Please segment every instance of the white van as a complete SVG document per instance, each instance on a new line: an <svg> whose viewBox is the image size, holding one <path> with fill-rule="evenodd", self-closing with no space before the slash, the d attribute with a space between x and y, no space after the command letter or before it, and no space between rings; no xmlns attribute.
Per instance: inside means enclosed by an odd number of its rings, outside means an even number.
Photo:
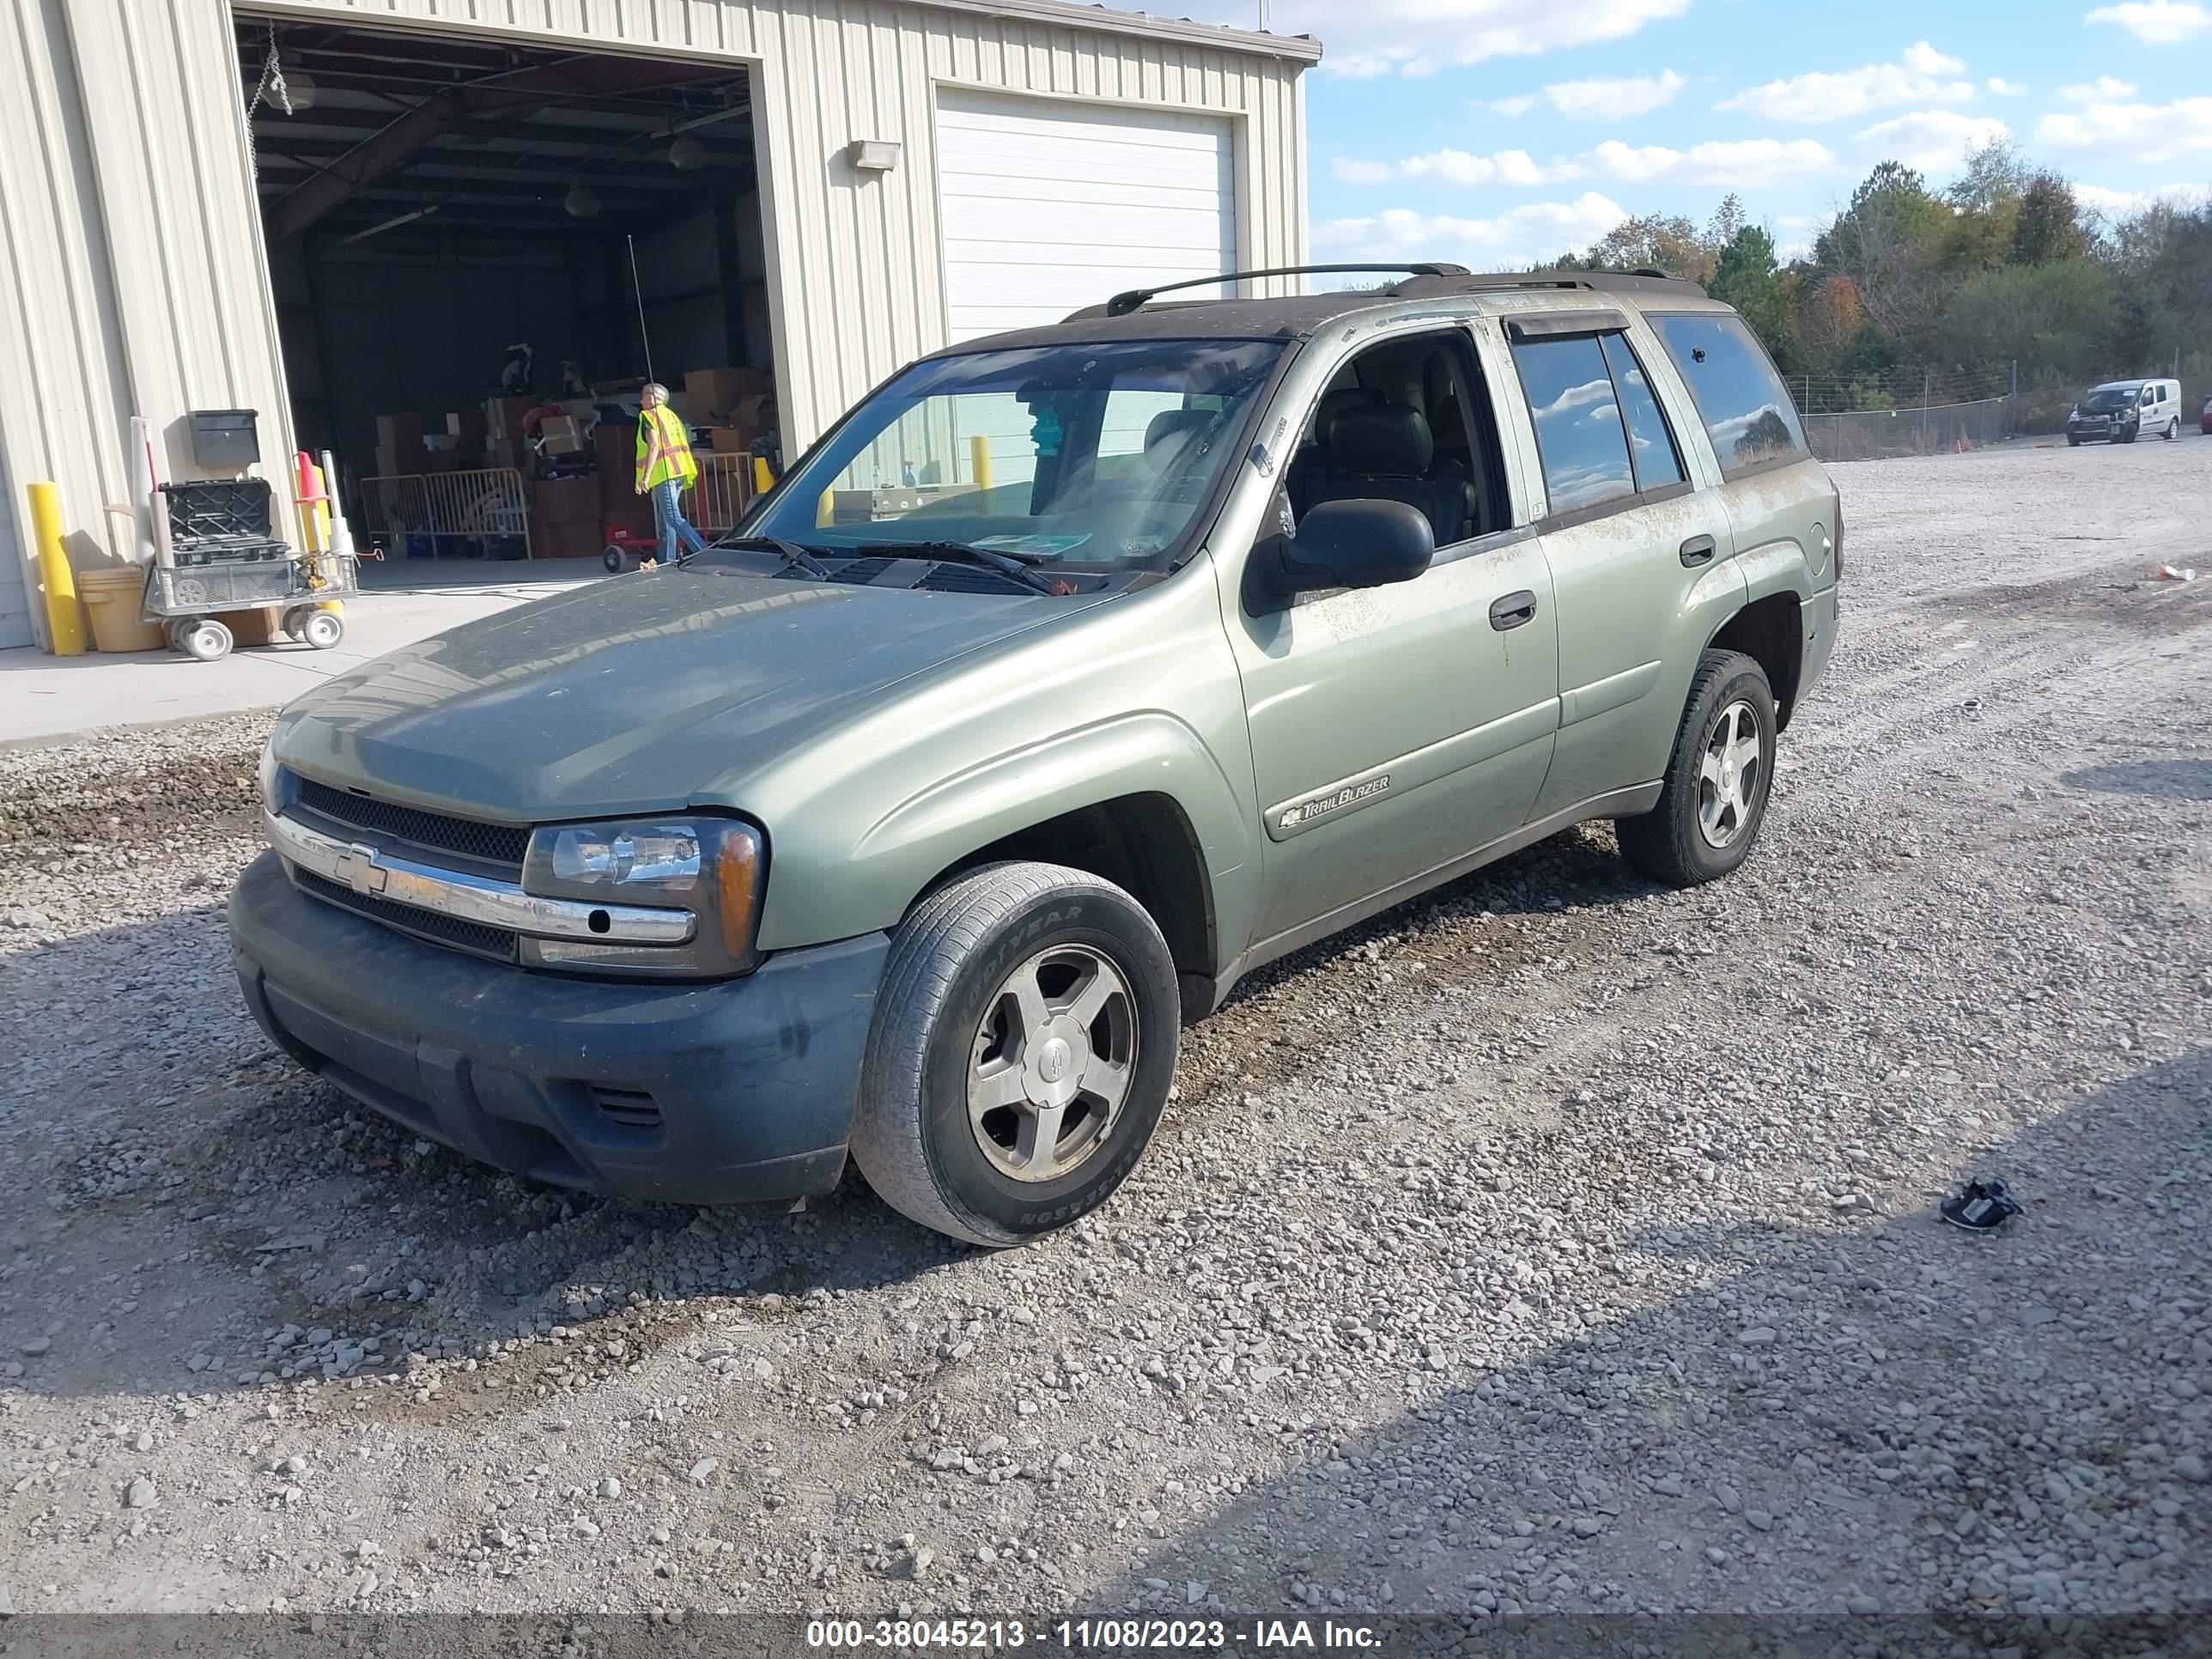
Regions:
<svg viewBox="0 0 2212 1659"><path fill-rule="evenodd" d="M2094 387L2070 412L2066 428L2069 447L2094 438L2124 443L2135 441L2141 435L2157 435L2171 441L2179 438L2180 428L2180 390L2179 381L2168 379L2115 381Z"/></svg>

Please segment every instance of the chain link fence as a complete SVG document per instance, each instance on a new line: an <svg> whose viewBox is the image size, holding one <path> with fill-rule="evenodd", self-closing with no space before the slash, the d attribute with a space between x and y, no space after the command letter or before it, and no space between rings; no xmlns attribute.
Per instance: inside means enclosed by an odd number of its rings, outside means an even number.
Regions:
<svg viewBox="0 0 2212 1659"><path fill-rule="evenodd" d="M1821 461L1841 461L1959 452L1996 442L2015 434L2017 428L2014 398L2005 396L1960 403L1906 408L1804 415L1801 417L1812 453Z"/></svg>

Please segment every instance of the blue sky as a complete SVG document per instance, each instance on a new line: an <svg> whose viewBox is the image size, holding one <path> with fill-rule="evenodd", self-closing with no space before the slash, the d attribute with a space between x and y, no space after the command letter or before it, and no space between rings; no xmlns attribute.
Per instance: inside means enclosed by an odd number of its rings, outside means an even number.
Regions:
<svg viewBox="0 0 2212 1659"><path fill-rule="evenodd" d="M1942 183L1972 145L2001 133L2075 182L2085 205L2115 214L2158 195L2201 193L2212 179L2212 0L1868 0L1846 7L1770 0L1267 0L1272 29L1319 36L1327 55L1308 82L1313 250L1316 259L1433 258L1507 269L1590 243L1626 215L1663 210L1703 221L1731 188L1787 252L1802 246L1875 161L1899 158ZM1186 0L1191 16L1252 27L1262 0Z"/></svg>

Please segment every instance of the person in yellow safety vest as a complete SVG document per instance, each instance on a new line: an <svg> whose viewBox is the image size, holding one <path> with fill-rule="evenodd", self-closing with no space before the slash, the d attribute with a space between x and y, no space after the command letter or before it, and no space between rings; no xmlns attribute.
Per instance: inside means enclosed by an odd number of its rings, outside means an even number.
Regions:
<svg viewBox="0 0 2212 1659"><path fill-rule="evenodd" d="M669 406L667 387L656 382L643 386L636 450L635 489L653 501L659 536L659 563L673 563L680 553L702 551L706 544L702 535L684 518L679 498L696 479L698 471L684 421ZM656 562L641 562L648 568Z"/></svg>

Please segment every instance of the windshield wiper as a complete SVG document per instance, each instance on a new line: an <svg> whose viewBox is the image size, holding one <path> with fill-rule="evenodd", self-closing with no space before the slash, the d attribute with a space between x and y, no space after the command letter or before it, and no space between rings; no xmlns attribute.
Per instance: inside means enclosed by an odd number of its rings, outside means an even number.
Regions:
<svg viewBox="0 0 2212 1659"><path fill-rule="evenodd" d="M774 552L782 559L785 568L801 569L819 581L830 580L830 571L805 548L779 537L766 535L752 535L720 539L709 544L714 548L743 551L746 550ZM678 567L686 566L696 555L692 553L679 554L675 562Z"/></svg>
<svg viewBox="0 0 2212 1659"><path fill-rule="evenodd" d="M920 540L913 541L879 541L860 544L854 552L983 564L1040 592L1059 595L1061 586L1038 569L1039 556L982 548L956 541Z"/></svg>

